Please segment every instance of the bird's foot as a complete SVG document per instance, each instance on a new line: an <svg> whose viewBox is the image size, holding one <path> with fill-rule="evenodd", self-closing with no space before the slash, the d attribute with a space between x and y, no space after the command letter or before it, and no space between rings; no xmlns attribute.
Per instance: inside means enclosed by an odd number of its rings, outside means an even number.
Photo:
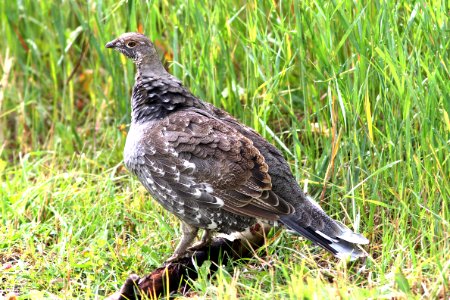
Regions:
<svg viewBox="0 0 450 300"><path fill-rule="evenodd" d="M174 253L170 258L165 261L165 264L173 263L182 258L186 255L188 251L193 252L200 250L211 243L212 237L210 230L205 230L201 240L195 243L190 246L188 246L192 241L192 240L196 236L192 236L188 230L184 230L184 234L182 239L176 249ZM186 226L183 227L186 228Z"/></svg>
<svg viewBox="0 0 450 300"><path fill-rule="evenodd" d="M181 226L183 234L181 239L173 254L170 258L166 260L165 264L169 264L170 263L175 262L184 256L187 252L188 247L192 244L196 237L198 230L199 229L195 227L188 224L184 222L182 222L182 226Z"/></svg>
<svg viewBox="0 0 450 300"><path fill-rule="evenodd" d="M209 242L206 242L202 240L200 241L199 241L195 243L187 249L188 251L193 252L197 251L201 249L209 244Z"/></svg>
<svg viewBox="0 0 450 300"><path fill-rule="evenodd" d="M205 230L205 231L200 241L199 241L195 243L186 250L190 251L197 251L206 246L210 244L212 239L211 233L209 230Z"/></svg>
<svg viewBox="0 0 450 300"><path fill-rule="evenodd" d="M174 253L172 256L167 259L164 263L164 265L168 265L168 264L176 262L178 260L184 256L182 254Z"/></svg>

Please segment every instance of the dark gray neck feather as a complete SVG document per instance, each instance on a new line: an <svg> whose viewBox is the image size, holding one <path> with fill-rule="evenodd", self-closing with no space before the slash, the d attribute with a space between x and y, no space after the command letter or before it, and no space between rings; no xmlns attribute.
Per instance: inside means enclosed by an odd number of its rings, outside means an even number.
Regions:
<svg viewBox="0 0 450 300"><path fill-rule="evenodd" d="M155 68L149 69L145 69L143 74L142 69L136 76L136 82L133 91L131 103L132 109L132 122L139 123L162 118L176 111L182 110L194 107L196 108L205 109L205 104L200 100L191 94L187 89L183 87L180 81L165 71L160 63L161 69L156 69L159 73L155 73Z"/></svg>
<svg viewBox="0 0 450 300"><path fill-rule="evenodd" d="M158 76L165 77L170 75L165 69L158 56L155 52L153 55L151 54L140 56L136 59L135 63L137 67L137 72L136 77L149 76Z"/></svg>

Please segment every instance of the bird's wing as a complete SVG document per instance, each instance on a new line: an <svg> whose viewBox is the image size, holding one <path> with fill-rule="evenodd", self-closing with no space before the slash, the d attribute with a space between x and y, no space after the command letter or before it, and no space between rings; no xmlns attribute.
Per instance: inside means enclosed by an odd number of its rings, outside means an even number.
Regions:
<svg viewBox="0 0 450 300"><path fill-rule="evenodd" d="M272 190L271 179L264 158L252 142L236 130L217 119L201 111L184 110L170 115L163 124L163 138L167 143L166 148L171 149L176 157L176 169L182 172L167 185L178 186L176 189L185 193L193 193L198 195L199 191L193 192L191 187L189 190L189 184L179 186L175 179L190 183L194 188L200 186L205 188L200 192L205 193L204 198L212 197L216 201L195 201L200 205L223 204L222 209L241 215L272 220L277 220L280 215L288 215L294 211L292 206L275 194ZM162 164L170 165L170 161Z"/></svg>

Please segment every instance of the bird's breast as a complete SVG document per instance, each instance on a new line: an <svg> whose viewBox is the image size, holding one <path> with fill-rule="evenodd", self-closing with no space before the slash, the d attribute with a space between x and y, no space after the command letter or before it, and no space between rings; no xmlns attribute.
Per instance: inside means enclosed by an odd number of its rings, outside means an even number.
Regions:
<svg viewBox="0 0 450 300"><path fill-rule="evenodd" d="M144 123L143 124L131 123L130 129L128 133L124 150L124 162L127 168L134 173L136 169L140 165L144 163L143 159L146 154L152 154L152 140L149 131L151 131L153 128L152 124Z"/></svg>

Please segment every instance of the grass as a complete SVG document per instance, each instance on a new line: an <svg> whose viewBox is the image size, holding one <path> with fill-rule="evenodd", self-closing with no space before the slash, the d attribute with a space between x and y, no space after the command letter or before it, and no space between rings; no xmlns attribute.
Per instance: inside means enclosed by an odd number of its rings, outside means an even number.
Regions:
<svg viewBox="0 0 450 300"><path fill-rule="evenodd" d="M261 250L258 258L223 267L210 279L204 266L198 281L192 283L192 294L206 299L368 299L445 299L449 298L450 262L450 160L450 35L448 13L450 9L446 1L225 1L69 1L5 1L0 7L0 31L3 41L0 51L0 271L0 293L16 291L21 299L62 298L93 298L111 293L119 288L129 273L144 274L168 258L180 235L177 220L154 203L137 181L122 167L122 151L130 118L129 97L135 71L132 63L103 47L106 42L127 31L143 31L154 41L165 58L169 70L184 81L194 94L226 110L258 131L283 151L300 183L321 203L327 212L367 236L372 242L366 249L371 254L365 265L348 266L300 239L284 234L271 236L271 245Z"/></svg>

